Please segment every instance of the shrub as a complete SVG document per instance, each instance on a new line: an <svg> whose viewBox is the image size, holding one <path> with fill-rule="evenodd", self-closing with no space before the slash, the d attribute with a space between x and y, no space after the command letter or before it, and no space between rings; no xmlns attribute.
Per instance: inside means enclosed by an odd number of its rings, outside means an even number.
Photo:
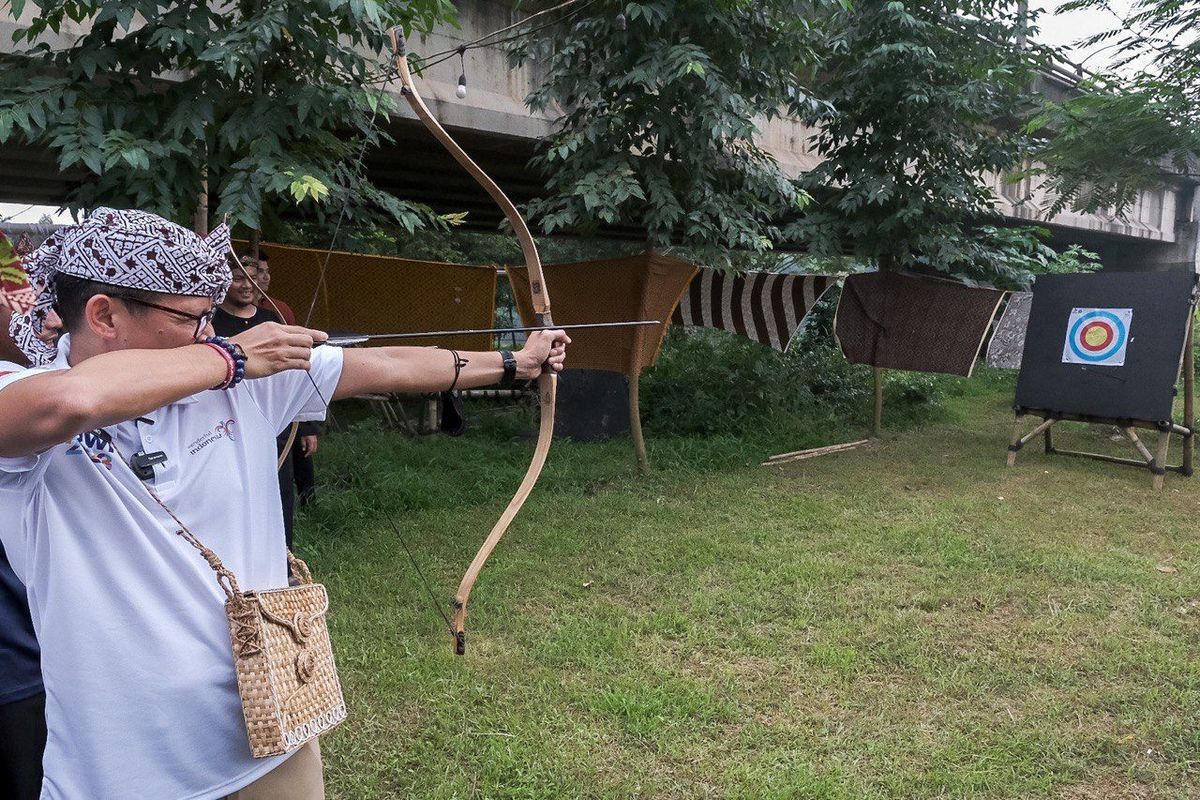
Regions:
<svg viewBox="0 0 1200 800"><path fill-rule="evenodd" d="M832 337L832 320L838 297L835 289L818 304L785 354L734 335L706 329L671 329L657 365L644 375L642 385L642 413L646 430L655 435L742 435L770 427L802 427L829 422L862 426L869 421L873 394L871 368L846 362ZM885 382L887 413L918 422L939 410L942 391L940 378L917 373L888 372Z"/></svg>

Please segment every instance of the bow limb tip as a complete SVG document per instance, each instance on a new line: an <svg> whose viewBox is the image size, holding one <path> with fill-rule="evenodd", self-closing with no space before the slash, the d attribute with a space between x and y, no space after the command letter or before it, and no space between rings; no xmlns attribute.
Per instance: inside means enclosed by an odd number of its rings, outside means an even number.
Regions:
<svg viewBox="0 0 1200 800"><path fill-rule="evenodd" d="M461 596L456 596L453 602L454 616L454 622L452 630L455 642L455 655L462 656L466 654L466 635L465 628L466 606L465 599Z"/></svg>
<svg viewBox="0 0 1200 800"><path fill-rule="evenodd" d="M407 53L406 44L406 38L402 26L396 26L388 30L388 35L391 40L393 50L395 57L405 57Z"/></svg>

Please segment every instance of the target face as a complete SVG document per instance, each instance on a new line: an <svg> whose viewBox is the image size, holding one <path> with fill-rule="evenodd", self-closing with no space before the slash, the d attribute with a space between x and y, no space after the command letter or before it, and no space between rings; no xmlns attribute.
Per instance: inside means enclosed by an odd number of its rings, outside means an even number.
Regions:
<svg viewBox="0 0 1200 800"><path fill-rule="evenodd" d="M1062 359L1063 363L1105 366L1124 366L1132 316L1132 309L1073 308L1069 317Z"/></svg>

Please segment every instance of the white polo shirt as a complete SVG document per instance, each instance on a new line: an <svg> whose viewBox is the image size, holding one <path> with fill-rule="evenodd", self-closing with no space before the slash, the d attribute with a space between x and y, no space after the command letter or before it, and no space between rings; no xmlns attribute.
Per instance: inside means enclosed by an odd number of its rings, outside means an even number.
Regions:
<svg viewBox="0 0 1200 800"><path fill-rule="evenodd" d="M151 483L162 499L236 575L243 589L277 588L287 584L285 547L274 438L295 419L322 419L342 372L342 351L327 346L314 351L311 374L321 393L301 370L243 383L229 391L205 391L133 421L81 435L38 456L0 460L0 505L20 512L21 525L0 526L0 535L15 573L25 584L41 651L48 729L42 797L54 800L206 800L224 797L261 777L287 758L252 759L237 689L222 589L202 556L174 532L178 529L115 450L129 458L140 450L168 455ZM68 368L69 337L64 337L54 364L0 377L0 388L40 372Z"/></svg>

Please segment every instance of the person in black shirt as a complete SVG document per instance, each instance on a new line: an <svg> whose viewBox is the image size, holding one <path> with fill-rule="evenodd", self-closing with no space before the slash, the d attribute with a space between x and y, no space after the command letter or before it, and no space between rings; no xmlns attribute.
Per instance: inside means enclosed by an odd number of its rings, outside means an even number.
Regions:
<svg viewBox="0 0 1200 800"><path fill-rule="evenodd" d="M224 301L216 311L212 324L217 335L227 337L239 334L265 322L283 323L282 319L274 312L266 308L261 308L256 305L257 295L253 277L255 268L252 262L243 262L243 269L234 270L232 283Z"/></svg>

